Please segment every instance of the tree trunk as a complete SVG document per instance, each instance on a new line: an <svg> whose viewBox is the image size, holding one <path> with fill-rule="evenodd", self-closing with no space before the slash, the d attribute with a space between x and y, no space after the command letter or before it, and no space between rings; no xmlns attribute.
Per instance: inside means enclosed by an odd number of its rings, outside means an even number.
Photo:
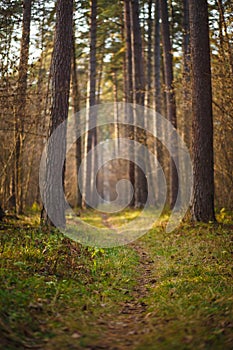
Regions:
<svg viewBox="0 0 233 350"><path fill-rule="evenodd" d="M139 4L138 0L130 0L131 10L131 39L132 49L133 83L133 95L134 103L141 105L144 105L145 93L145 85L144 68L142 52L142 44L141 31L139 19Z"/></svg>
<svg viewBox="0 0 233 350"><path fill-rule="evenodd" d="M221 23L223 26L225 34L226 40L227 49L227 53L229 60L231 71L232 76L233 74L233 55L231 43L231 39L229 37L227 26L224 14L224 6L222 0L217 0L219 12L220 19Z"/></svg>
<svg viewBox="0 0 233 350"><path fill-rule="evenodd" d="M154 81L155 101L155 106L156 112L161 114L162 110L161 105L161 59L160 36L160 10L159 1L156 1L155 8L155 22L154 43Z"/></svg>
<svg viewBox="0 0 233 350"><path fill-rule="evenodd" d="M100 68L98 74L96 74L97 76L97 94L96 103L99 104L101 103L101 90L103 77L103 73L104 69L103 70L104 65L105 51L105 42L106 38L104 38L103 43L103 45L101 47L101 52L98 54L100 54L99 65Z"/></svg>
<svg viewBox="0 0 233 350"><path fill-rule="evenodd" d="M31 14L32 0L24 0L23 5L23 17L22 32L21 45L20 56L19 71L18 84L16 94L16 100L15 123L15 166L14 189L15 193L13 194L15 198L16 212L18 214L23 214L23 176L24 178L23 169L23 155L24 133L24 123L26 111L27 80L28 63L29 53L30 31L31 18Z"/></svg>
<svg viewBox="0 0 233 350"><path fill-rule="evenodd" d="M75 121L78 125L79 124L79 120L78 113L80 110L80 97L78 81L78 76L76 60L75 39L75 31L73 26L72 47L72 94L73 108L73 112L75 115ZM81 208L82 204L82 197L78 181L78 177L79 169L81 163L82 153L81 144L82 146L81 137L79 137L79 138L76 142L76 167L77 189L77 196L76 203L77 207Z"/></svg>
<svg viewBox="0 0 233 350"><path fill-rule="evenodd" d="M151 107L152 99L152 91L151 93L152 87L152 0L149 0L148 7L148 34L147 57L147 93L146 106L150 108Z"/></svg>
<svg viewBox="0 0 233 350"><path fill-rule="evenodd" d="M192 101L193 123L193 138L192 143L193 151L194 181L193 188L192 215L194 220L207 222L215 220L214 207L214 182L213 159L213 127L212 104L211 74L210 57L209 29L208 20L208 5L206 0L189 0L190 22L191 55L192 71Z"/></svg>
<svg viewBox="0 0 233 350"><path fill-rule="evenodd" d="M168 16L168 11L167 0L160 0L160 4L162 24L162 33L163 49L163 53L165 76L166 102L167 108L167 117L174 127L175 128L177 127L176 110L175 95L173 83L173 59L171 42L170 35ZM178 190L178 176L174 162L171 158L170 163L170 207L173 208L175 204L177 198ZM171 145L173 149L173 158L178 158L178 151L174 140L169 135Z"/></svg>
<svg viewBox="0 0 233 350"><path fill-rule="evenodd" d="M130 4L130 0L124 0L124 14L125 38L126 46L125 50L126 54L126 74L124 78L125 82L125 89L126 93L125 96L125 100L128 104L133 102L133 97L132 66L132 53L131 30L131 23ZM135 187L135 167L134 160L132 159L134 155L131 155L131 160L132 160L129 164L129 179L134 189ZM134 126L127 126L128 136L132 141L134 138ZM135 196L134 194L130 203L130 207L134 207L135 203ZM130 116L130 120L133 124L133 113Z"/></svg>
<svg viewBox="0 0 233 350"><path fill-rule="evenodd" d="M144 105L145 95L145 87L144 68L142 52L142 44L141 31L139 17L139 0L130 0L131 22L131 37L132 49L133 83L133 99L134 103L142 106ZM135 168L135 207L142 207L146 203L147 197L147 183L146 178L141 169L137 165ZM136 140L141 142L144 145L146 145L146 139L145 130L136 128L135 131L136 135ZM137 115L137 110L135 110L135 122L139 118L143 129L145 116ZM140 159L142 165L145 159ZM134 156L137 157L137 154ZM145 166L142 167L145 169Z"/></svg>
<svg viewBox="0 0 233 350"><path fill-rule="evenodd" d="M92 115L91 107L96 104L96 58L97 22L97 0L91 0L91 17L90 40L90 52L89 75L89 79L88 83L89 85L87 100L87 108L88 128L89 130L91 125L93 125L93 120L96 116ZM95 168L97 164L97 159L94 159L94 157L89 157L86 162L86 166L85 183L85 196L83 202L84 206L91 206L95 207L97 205L96 198L93 198L94 188L96 185L96 180L94 177L95 172ZM97 132L96 128L91 129L87 132L86 149L86 154L92 150L96 146L97 140ZM86 204L86 198L89 201Z"/></svg>
<svg viewBox="0 0 233 350"><path fill-rule="evenodd" d="M161 99L162 101L161 86L162 82L161 81L161 56L160 37L161 33L160 18L160 8L159 1L156 1L155 8L155 16L154 39L154 97L155 107L156 113L162 114L162 104ZM155 196L156 202L158 205L163 195L161 191L162 191L160 184L160 175L158 172L155 181L157 182L155 187L156 191ZM156 153L159 163L163 168L163 155L161 142L157 138L156 143ZM156 118L155 125L157 135L161 136L162 132L163 132L161 124L159 118Z"/></svg>
<svg viewBox="0 0 233 350"><path fill-rule="evenodd" d="M115 147L116 145L115 151L115 155L119 154L118 153L119 145L120 132L119 125L118 120L119 122L118 107L118 83L117 74L117 70L115 69L112 74L113 86L114 104L114 134L117 141L116 142Z"/></svg>
<svg viewBox="0 0 233 350"><path fill-rule="evenodd" d="M2 220L5 215L5 214L0 204L0 222Z"/></svg>
<svg viewBox="0 0 233 350"><path fill-rule="evenodd" d="M191 96L191 91L190 87L191 83L190 74L190 39L189 16L189 0L183 0L183 14L184 12L183 19L183 121L182 119L183 125L182 124L183 132L183 138L189 149L190 147L190 133L191 125L190 118Z"/></svg>
<svg viewBox="0 0 233 350"><path fill-rule="evenodd" d="M56 24L54 44L54 49L52 61L52 103L51 114L50 137L56 128L66 120L68 116L69 96L70 87L71 67L72 39L73 13L73 0L58 0L56 10ZM56 227L65 227L66 222L65 215L65 208L66 204L64 196L64 181L65 167L64 162L66 151L66 128L62 128L58 136L51 141L48 147L46 166L46 180L44 190L44 204L47 214L42 209L42 216L45 220L45 224L52 225L56 225ZM61 175L60 169L63 169Z"/></svg>

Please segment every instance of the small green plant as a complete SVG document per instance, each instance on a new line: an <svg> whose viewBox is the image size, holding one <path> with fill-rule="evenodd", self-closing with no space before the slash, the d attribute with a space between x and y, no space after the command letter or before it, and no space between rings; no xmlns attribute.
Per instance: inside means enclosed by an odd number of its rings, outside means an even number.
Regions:
<svg viewBox="0 0 233 350"><path fill-rule="evenodd" d="M232 218L231 213L224 208L222 208L216 215L219 222L225 224L232 224Z"/></svg>

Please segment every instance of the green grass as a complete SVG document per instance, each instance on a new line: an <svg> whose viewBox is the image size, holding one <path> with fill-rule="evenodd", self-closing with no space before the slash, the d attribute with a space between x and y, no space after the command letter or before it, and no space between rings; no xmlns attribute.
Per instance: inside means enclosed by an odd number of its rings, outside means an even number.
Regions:
<svg viewBox="0 0 233 350"><path fill-rule="evenodd" d="M1 240L0 277L1 281L0 302L1 321L0 325L1 343L0 348L5 350L25 348L54 338L59 339L60 347L66 349L73 340L70 334L80 334L80 344L99 336L99 328L91 326L106 313L114 313L118 302L129 299L129 292L133 287L137 278L135 270L138 259L137 255L132 249L127 247L104 250L84 248L55 231L50 233L42 232L40 228L31 226L25 222L9 222L0 225ZM65 336L68 331L69 336Z"/></svg>
<svg viewBox="0 0 233 350"><path fill-rule="evenodd" d="M37 215L15 221L5 220L0 226L0 280L1 284L0 295L0 349L9 350L33 348L37 346L41 349L82 349L99 342L103 333L108 331L108 321L117 319L123 301L130 302L132 298L132 292L140 277L139 258L132 246L108 249L86 248L70 240L57 231L47 232L39 227ZM152 273L146 286L147 295L142 295L141 301L148 305L145 311L145 323L135 325L138 335L143 328L148 327L148 332L142 332L138 344L130 348L135 350L158 349L164 350L213 349L232 349L233 339L233 287L232 283L233 271L233 224L231 214L222 209L217 215L222 224L183 224L180 228L169 234L164 231L168 215L162 217L154 228L138 241L154 262L151 266ZM123 213L114 214L107 220L110 224L116 226L134 219L140 212L127 210ZM88 211L81 213L81 219L99 227L103 225L99 213ZM127 340L127 332L119 335Z"/></svg>
<svg viewBox="0 0 233 350"><path fill-rule="evenodd" d="M142 239L142 243L148 248L155 263L154 277L157 281L152 285L148 285L148 296L146 301L149 306L150 318L149 327L154 329L151 335L147 337L137 349L215 349L232 349L233 343L233 267L232 263L233 253L233 244L232 225L198 224L194 226L185 225L169 235L157 227Z"/></svg>

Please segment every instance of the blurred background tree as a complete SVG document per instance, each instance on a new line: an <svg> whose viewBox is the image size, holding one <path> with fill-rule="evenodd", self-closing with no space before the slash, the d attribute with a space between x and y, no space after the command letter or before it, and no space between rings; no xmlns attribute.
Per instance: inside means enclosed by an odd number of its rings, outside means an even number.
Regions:
<svg viewBox="0 0 233 350"><path fill-rule="evenodd" d="M0 138L1 142L0 163L0 202L3 209L21 212L32 206L34 202L41 204L38 182L38 175L41 154L49 132L50 113L52 100L51 67L55 27L56 1L52 0L45 2L34 0L31 4L30 35L28 61L23 65L26 70L27 83L26 90L19 88L19 79L23 69L20 63L20 44L22 40L23 14L26 9L21 1L2 0L0 7L0 34L1 38L0 53L1 57L0 80ZM110 1L98 0L96 18L96 51L92 58L95 62L95 103L123 101L130 102L137 96L137 104L143 98L147 105L168 117L166 96L167 92L166 70L163 58L166 52L161 33L162 21L159 1L155 0L148 1L118 0ZM233 109L232 75L233 71L232 32L232 20L233 6L231 0L208 0L213 108L215 203L216 208L225 208L232 209L233 167L233 144L232 139ZM189 148L191 143L191 95L190 52L188 0L168 0L167 5L171 48L173 79L172 87L175 94L177 128ZM90 60L93 52L90 48L91 7L88 0L74 1L74 12L72 64L72 80L69 104L69 115L85 107L89 96L88 81L90 81ZM77 169L85 150L84 138L78 143L68 153L65 180L66 196L72 206L81 205L77 188ZM17 142L15 113L20 108L20 104L24 104L19 130L23 144L18 176L21 180L22 192L16 203L15 152ZM115 192L114 186L121 173L126 175L137 188L136 171L132 164L125 162L122 169L116 163L108 168L112 184L105 192L111 198ZM156 145L150 135L146 135L145 143L159 158L169 184L173 183L169 179L169 157L166 148L157 141ZM103 127L96 130L96 143L104 136L110 138L117 134L121 135L122 129L112 125L108 130ZM131 10L136 7L137 26L133 25ZM135 130L127 130L128 139L135 136ZM135 51L135 39L141 48L139 53ZM163 132L156 124L157 132ZM156 192L156 178L153 185ZM23 92L26 99L20 97Z"/></svg>

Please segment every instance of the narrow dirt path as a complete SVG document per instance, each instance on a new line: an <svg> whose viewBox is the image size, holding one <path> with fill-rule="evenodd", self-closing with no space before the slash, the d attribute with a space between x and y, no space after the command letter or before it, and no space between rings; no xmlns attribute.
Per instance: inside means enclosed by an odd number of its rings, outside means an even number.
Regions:
<svg viewBox="0 0 233 350"><path fill-rule="evenodd" d="M144 249L140 243L140 241L136 241L130 245L137 253L139 256L139 263L137 267L139 277L136 285L130 296L133 298L127 302L123 302L119 304L119 313L114 315L114 319L105 320L105 325L107 326L107 330L103 334L100 341L93 346L87 348L88 350L101 349L115 350L134 349L140 344L143 337L151 331L147 325L150 314L147 309L148 307L143 300L147 295L147 285L156 283L156 280L153 278L154 262L149 255ZM108 223L107 216L103 216L103 224L112 228Z"/></svg>

